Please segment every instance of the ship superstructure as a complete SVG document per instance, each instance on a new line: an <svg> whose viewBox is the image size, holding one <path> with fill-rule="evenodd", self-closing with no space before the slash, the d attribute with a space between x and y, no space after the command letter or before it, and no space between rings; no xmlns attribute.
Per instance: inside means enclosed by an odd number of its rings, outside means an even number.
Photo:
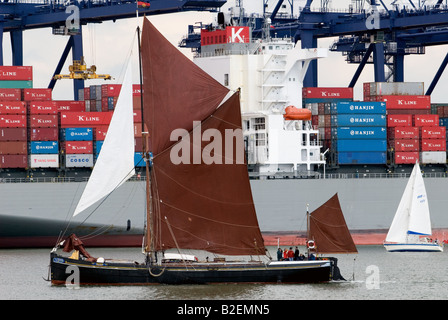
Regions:
<svg viewBox="0 0 448 320"><path fill-rule="evenodd" d="M311 60L325 57L327 53L326 49L301 49L289 38L266 37L252 42L250 26L223 26L210 29L201 29L201 53L194 58L195 63L224 85L233 90L241 90L241 103L243 123L243 131L247 153L247 161L252 171L261 175L277 173L288 174L307 174L326 162L321 157L321 145L318 130L311 125L311 117L304 114L293 119L284 116L288 107L302 109L302 83L308 66Z"/></svg>

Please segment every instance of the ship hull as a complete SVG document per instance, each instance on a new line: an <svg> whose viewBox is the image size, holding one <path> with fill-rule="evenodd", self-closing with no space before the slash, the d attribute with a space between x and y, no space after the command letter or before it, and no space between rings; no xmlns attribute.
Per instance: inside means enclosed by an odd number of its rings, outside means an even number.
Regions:
<svg viewBox="0 0 448 320"><path fill-rule="evenodd" d="M119 263L115 262L94 263L86 261L70 259L51 253L50 270L51 284L56 285L144 285L169 284L199 284L222 283L311 283L326 282L332 280L333 262L329 260L272 262L266 264L259 262L253 262L243 263L239 262L231 263L197 263L186 265L182 263L166 264L149 268L144 264L128 262Z"/></svg>
<svg viewBox="0 0 448 320"><path fill-rule="evenodd" d="M384 246L388 252L443 252L443 246L433 243L385 243Z"/></svg>
<svg viewBox="0 0 448 320"><path fill-rule="evenodd" d="M70 218L73 208L84 188L86 182L42 183L0 183L0 193L2 197L2 209L0 213L0 248L53 247L65 229L65 235L73 233L81 237L87 246L141 246L143 234L145 213L143 205L145 198L143 181L129 181L105 200L100 207L86 212ZM407 182L407 177L402 178L326 179L287 179L251 180L252 193L261 232L269 242L265 245L301 245L305 236L306 224L305 216L307 205L312 212L337 192L339 196L346 222L356 244L369 244L382 245ZM448 178L425 178L425 184L428 192L433 230L433 238L441 242L448 237L448 221L445 216L448 200L444 191L448 189Z"/></svg>

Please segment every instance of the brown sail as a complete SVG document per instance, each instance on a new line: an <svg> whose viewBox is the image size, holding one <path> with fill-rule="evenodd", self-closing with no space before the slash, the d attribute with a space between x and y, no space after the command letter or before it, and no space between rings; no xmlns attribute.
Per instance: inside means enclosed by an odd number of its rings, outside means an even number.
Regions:
<svg viewBox="0 0 448 320"><path fill-rule="evenodd" d="M318 253L356 253L358 252L345 221L337 193L321 206L310 214L309 221L309 240L314 240Z"/></svg>
<svg viewBox="0 0 448 320"><path fill-rule="evenodd" d="M145 19L142 37L144 109L144 119L150 131L150 138L153 154L153 164L151 172L151 186L154 227L153 236L155 250L163 250L171 248L200 249L221 254L235 255L266 254L255 211L244 157L238 158L244 151L241 129L241 117L238 92L232 95L227 101L217 108L229 91L211 78L175 48ZM180 142L177 137L171 142L170 136L174 129L184 130L186 134ZM232 137L232 148L225 148L226 132L234 132L236 137ZM216 134L210 141L202 138L204 133L217 133L222 139L220 148ZM215 161L209 163L201 157L205 152ZM173 157L183 157L183 162L173 161Z"/></svg>

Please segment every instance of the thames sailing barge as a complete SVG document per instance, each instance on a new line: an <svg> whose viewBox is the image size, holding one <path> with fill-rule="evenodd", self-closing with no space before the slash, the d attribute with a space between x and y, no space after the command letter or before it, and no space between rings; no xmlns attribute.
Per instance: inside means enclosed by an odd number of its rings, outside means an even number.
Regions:
<svg viewBox="0 0 448 320"><path fill-rule="evenodd" d="M51 252L50 272L52 284L65 284L70 274L67 270L76 270L79 284L195 284L225 282L230 283L248 282L265 283L285 282L289 283L318 282L330 281L336 267L334 261L330 259L307 261L272 261L267 257L253 202L245 160L242 134L239 92L232 93L199 68L166 40L145 17L144 19L141 44L142 81L143 95L142 107L144 131L149 131L145 148L145 160L147 164L147 179L146 231L143 242L144 261L140 263L91 257L85 249L80 238L72 235L64 242L64 249L68 252L73 250L80 255L68 257L57 253L58 245ZM74 214L81 214L84 209L98 201L133 175L133 135L132 98L130 70L128 66L116 108L99 157L83 195ZM187 249L202 250L218 255L247 257L246 261L228 261L224 258L201 262L192 256L179 253ZM218 143L220 137L228 138L229 131L232 135L230 143ZM113 149L113 161L108 160L109 148ZM166 254L169 249L178 249L178 254ZM117 153L124 159L116 160ZM173 142L172 135L175 131L176 136Z"/></svg>

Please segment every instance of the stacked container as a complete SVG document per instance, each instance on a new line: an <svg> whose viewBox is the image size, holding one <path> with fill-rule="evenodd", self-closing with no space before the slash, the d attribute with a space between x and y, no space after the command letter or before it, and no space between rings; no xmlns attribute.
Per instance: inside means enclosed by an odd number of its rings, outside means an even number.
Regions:
<svg viewBox="0 0 448 320"><path fill-rule="evenodd" d="M312 116L312 126L319 129L319 137L322 142L324 150L328 148L332 149L331 140L331 107L332 103L336 103L339 101L347 101L345 102L353 101L353 88L320 88L308 87L303 89L302 93L303 103L303 107L311 110Z"/></svg>
<svg viewBox="0 0 448 320"><path fill-rule="evenodd" d="M56 104L51 99L51 90L45 89L27 89L27 91L24 90L24 98L27 104L29 120L29 134L30 168L59 168L59 153L58 130L59 125L58 116L58 109Z"/></svg>
<svg viewBox="0 0 448 320"><path fill-rule="evenodd" d="M94 163L93 154L93 132L92 128L74 127L76 128L67 128L61 129L61 140L64 140L65 160L65 164L67 168L80 167L93 167Z"/></svg>
<svg viewBox="0 0 448 320"><path fill-rule="evenodd" d="M7 88L15 88L19 89L28 88L33 88L33 71L32 66L0 66L0 88L4 89Z"/></svg>
<svg viewBox="0 0 448 320"><path fill-rule="evenodd" d="M385 164L387 160L386 104L381 102L339 102L333 104L331 108L331 120L332 148L335 153L335 159L339 165L352 164Z"/></svg>
<svg viewBox="0 0 448 320"><path fill-rule="evenodd" d="M27 145L27 121L25 104L19 101L0 101L0 169L13 168L27 168L28 164Z"/></svg>

